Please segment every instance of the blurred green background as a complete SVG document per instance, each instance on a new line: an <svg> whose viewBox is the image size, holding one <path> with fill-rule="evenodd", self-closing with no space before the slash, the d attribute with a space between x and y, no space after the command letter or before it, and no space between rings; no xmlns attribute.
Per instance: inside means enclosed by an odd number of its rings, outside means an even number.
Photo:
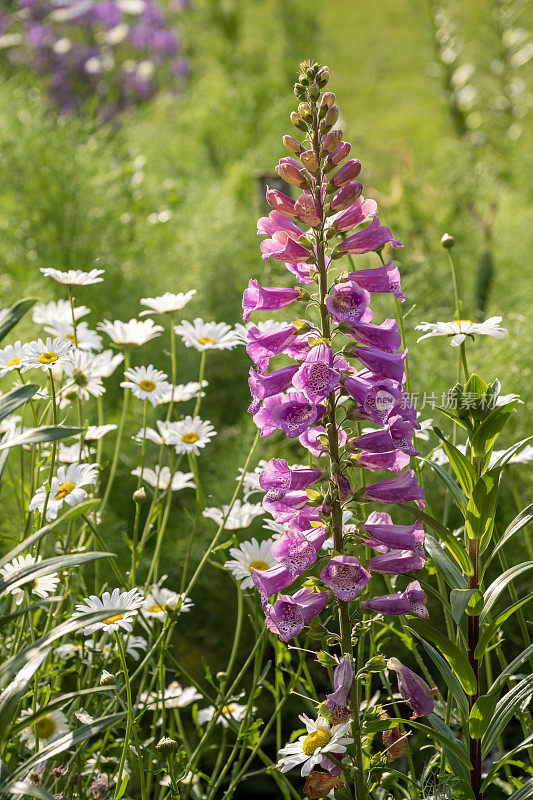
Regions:
<svg viewBox="0 0 533 800"><path fill-rule="evenodd" d="M509 443L531 431L532 321L528 311L533 285L530 256L533 246L531 171L533 159L527 114L529 64L507 64L499 9L510 4L478 0L460 4L383 0L379 4L350 0L197 0L179 24L191 71L182 97L161 96L101 128L91 118L59 117L50 109L44 88L35 77L7 72L0 82L0 305L8 305L20 296L59 297L61 287L41 277L39 267L106 269L105 284L79 292L79 301L91 306L93 326L101 318L126 319L139 314L139 297L198 289L183 318L240 322L241 294L251 276L279 283L288 279L283 266L261 262L255 224L260 212L256 174L270 173L283 151L281 136L292 131L288 115L296 104L292 89L299 60L311 57L328 64L346 138L363 164L364 195L378 199L381 219L406 245L394 254L402 273L413 390L440 395L455 381L455 352L444 338L415 343L417 322L453 319L453 299L448 260L439 240L445 231L453 233L464 317L476 321L480 297L487 293L485 316L501 315L508 334L503 341L480 337L468 347L470 365L487 380L501 379L503 393L519 392L524 402L504 436ZM199 461L209 506L227 502L255 431L247 418L249 362L242 347L234 351L209 353L207 368L208 390L201 414L212 421L219 434L203 452ZM199 655L219 669L231 642L233 592L228 576L212 568L196 589L194 609L175 646L187 665L198 671ZM124 450L107 536L124 553L122 531L132 514L130 470L136 465L137 450L130 444ZM171 581L179 572L194 511L186 506L191 495L175 497L165 554ZM448 98L446 81L463 64L472 64L476 95L469 109L468 92L458 107ZM441 8L457 23L456 51L437 54L435 12ZM137 362L168 368L165 340L160 338L143 347ZM198 352L180 347L180 383L197 378ZM298 461L299 452L274 435L261 445L257 458L285 452ZM531 475L529 464L512 467L517 491L525 503ZM509 481L503 484L500 527L517 513ZM425 467L433 512L443 510L443 491ZM194 547L193 559L199 559L214 528L205 520ZM110 417L117 418L118 373L111 379L107 401ZM494 201L497 209L492 229L484 232L475 215L485 217ZM392 313L388 302L376 302L376 320ZM141 406L128 422L129 434L139 430ZM510 21L511 30L528 28L525 14ZM0 530L5 540L15 538L16 533L5 519ZM525 556L525 544L517 541L513 561ZM259 519L241 538L262 533ZM30 335L30 322L17 329L17 339ZM498 62L513 74L510 91ZM437 418L439 413L427 407L421 416ZM492 283L488 286L488 260L492 262ZM358 266L377 265L363 256ZM485 266L477 289L480 258ZM433 434L427 449L438 444Z"/></svg>

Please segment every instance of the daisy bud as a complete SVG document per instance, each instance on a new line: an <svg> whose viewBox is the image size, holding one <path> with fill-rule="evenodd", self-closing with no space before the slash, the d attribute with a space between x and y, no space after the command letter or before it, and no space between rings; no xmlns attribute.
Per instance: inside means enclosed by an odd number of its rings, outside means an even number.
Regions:
<svg viewBox="0 0 533 800"><path fill-rule="evenodd" d="M133 494L133 499L135 503L139 504L143 504L146 500L147 496L144 487L141 486L140 488L136 490Z"/></svg>
<svg viewBox="0 0 533 800"><path fill-rule="evenodd" d="M103 670L99 681L100 685L107 685L112 684L115 682L115 678L113 674L112 674L106 670Z"/></svg>
<svg viewBox="0 0 533 800"><path fill-rule="evenodd" d="M156 745L156 749L166 755L171 755L179 750L179 744L173 739L167 737L163 737Z"/></svg>
<svg viewBox="0 0 533 800"><path fill-rule="evenodd" d="M442 236L441 240L441 244L444 248L449 249L453 247L455 243L455 240L453 236L447 233L446 233Z"/></svg>
<svg viewBox="0 0 533 800"><path fill-rule="evenodd" d="M295 112L291 112L290 119L293 125L299 130L303 131L307 131L307 126L303 119Z"/></svg>
<svg viewBox="0 0 533 800"><path fill-rule="evenodd" d="M283 142L287 150L295 155L300 155L303 150L303 146L298 140L288 134L283 137Z"/></svg>

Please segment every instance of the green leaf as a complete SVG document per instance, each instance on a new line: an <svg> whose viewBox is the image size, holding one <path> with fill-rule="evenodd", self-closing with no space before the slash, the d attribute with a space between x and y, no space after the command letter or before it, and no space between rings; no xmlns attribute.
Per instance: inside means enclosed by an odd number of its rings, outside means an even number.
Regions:
<svg viewBox="0 0 533 800"><path fill-rule="evenodd" d="M492 450L497 439L513 412L519 400L514 400L504 405L494 408L485 418L476 430L471 440L471 443L474 455L483 460L484 465L489 461Z"/></svg>
<svg viewBox="0 0 533 800"><path fill-rule="evenodd" d="M455 503L464 517L466 514L467 498L460 486L456 483L452 477L443 467L429 459L423 458L422 460L429 464L438 475L447 487L450 492Z"/></svg>
<svg viewBox="0 0 533 800"><path fill-rule="evenodd" d="M6 313L2 318L0 325L0 340L2 340L35 303L37 299L21 299L14 304Z"/></svg>
<svg viewBox="0 0 533 800"><path fill-rule="evenodd" d="M445 416L456 424L460 426L466 430L470 430L470 426L467 420L458 417L447 409L437 406L436 408Z"/></svg>
<svg viewBox="0 0 533 800"><path fill-rule="evenodd" d="M522 510L513 520L506 529L490 555L486 558L483 573L486 571L488 565L492 560L495 554L518 532L528 525L533 519L533 503Z"/></svg>
<svg viewBox="0 0 533 800"><path fill-rule="evenodd" d="M469 779L469 771L470 763L466 755L466 750L463 746L461 753L458 754L453 746L457 741L455 735L444 721L438 717L435 713L431 713L427 718L434 731L438 732L442 737L440 741L446 754L446 757L455 775L462 778L467 782Z"/></svg>
<svg viewBox="0 0 533 800"><path fill-rule="evenodd" d="M20 722L11 727L9 736L13 737L26 727L52 711L59 709L73 700L76 700L87 695L98 693L106 693L117 688L114 684L106 684L108 685L91 687L63 694L47 702L45 706L39 708L35 714L28 715Z"/></svg>
<svg viewBox="0 0 533 800"><path fill-rule="evenodd" d="M435 727L431 727L423 723L413 720L409 720L409 724L415 728L424 732L429 736L436 740L448 749L470 770L472 766L465 748L463 744L454 736L452 731L436 715L432 714L428 716L430 723L435 716L438 721ZM398 718L391 718L389 722L396 723L401 723L405 724L405 720ZM444 733L444 725L447 729Z"/></svg>
<svg viewBox="0 0 533 800"><path fill-rule="evenodd" d="M482 757L485 758L522 702L533 692L533 674L516 684L506 695L500 699L490 720L486 731L482 738Z"/></svg>
<svg viewBox="0 0 533 800"><path fill-rule="evenodd" d="M0 597L14 589L18 588L29 582L62 569L76 566L96 560L109 557L110 554L106 552L92 552L82 552L49 558L17 569L11 576L6 579L0 579Z"/></svg>
<svg viewBox="0 0 533 800"><path fill-rule="evenodd" d="M463 573L458 570L456 566L446 554L434 537L426 536L425 541L425 545L426 551L435 564L437 568L452 589L466 589L467 585L467 581Z"/></svg>
<svg viewBox="0 0 533 800"><path fill-rule="evenodd" d="M504 685L509 677L513 675L521 666L521 665L533 655L533 643L526 648L509 664L503 669L490 688L489 693L491 694L499 691Z"/></svg>
<svg viewBox="0 0 533 800"><path fill-rule="evenodd" d="M467 694L474 695L477 687L474 672L468 660L466 653L445 635L426 621L419 619L414 620L409 620L409 627L419 634L423 638L430 641L438 648L449 663Z"/></svg>
<svg viewBox="0 0 533 800"><path fill-rule="evenodd" d="M11 786L9 789L10 794L12 795L36 798L36 800L55 800L54 795L50 794L44 787L31 784L26 781L20 781Z"/></svg>
<svg viewBox="0 0 533 800"><path fill-rule="evenodd" d="M510 796L506 800L530 800L533 795L533 778L530 778L518 789Z"/></svg>
<svg viewBox="0 0 533 800"><path fill-rule="evenodd" d="M40 749L38 753L34 754L15 769L6 783L0 786L0 793L7 792L10 790L10 786L22 776L26 774L38 764L52 758L93 736L114 725L126 716L126 712L121 712L98 719L89 724L83 725L74 731L66 734Z"/></svg>
<svg viewBox="0 0 533 800"><path fill-rule="evenodd" d="M10 724L16 715L18 703L27 690L28 683L32 680L33 676L40 666L48 654L48 648L43 648L28 659L22 668L18 671L13 679L0 696L0 741L7 737L12 735Z"/></svg>
<svg viewBox="0 0 533 800"><path fill-rule="evenodd" d="M529 571L533 568L533 561L529 561L514 566L510 568L505 572L497 577L484 593L484 608L479 620L482 622L486 616L490 611L501 594L509 584L521 575Z"/></svg>
<svg viewBox="0 0 533 800"><path fill-rule="evenodd" d="M457 625L459 624L471 599L479 590L475 589L453 589L450 594L450 603L452 616Z"/></svg>
<svg viewBox="0 0 533 800"><path fill-rule="evenodd" d="M19 407L25 403L36 393L39 388L38 384L26 384L10 391L0 398L0 420L8 416L12 413Z"/></svg>
<svg viewBox="0 0 533 800"><path fill-rule="evenodd" d="M53 426L45 426L37 428L30 429L0 445L0 451L9 448L22 445L47 442L52 442L82 433L84 429L79 427Z"/></svg>
<svg viewBox="0 0 533 800"><path fill-rule="evenodd" d="M501 474L500 470L490 470L480 477L475 485L466 510L466 532L469 539L478 540L490 536L494 523L494 516L498 492L499 482Z"/></svg>
<svg viewBox="0 0 533 800"><path fill-rule="evenodd" d="M470 712L469 725L469 730L471 738L476 739L480 739L485 732L494 713L498 699L498 695L481 695L474 704Z"/></svg>
<svg viewBox="0 0 533 800"><path fill-rule="evenodd" d="M512 445L504 451L494 464L492 468L500 468L504 466L509 460L512 456L524 447L528 443L533 440L533 436L528 436L528 437Z"/></svg>
<svg viewBox="0 0 533 800"><path fill-rule="evenodd" d="M477 480L477 476L473 466L463 453L447 440L438 428L434 426L433 430L441 440L449 461L460 484L466 495L470 495Z"/></svg>
<svg viewBox="0 0 533 800"><path fill-rule="evenodd" d="M474 654L475 658L481 660L486 649L494 635L496 635L501 626L510 616L533 598L533 593L530 593L528 596L515 602L502 612L492 621L487 626L483 631L475 650Z"/></svg>
<svg viewBox="0 0 533 800"><path fill-rule="evenodd" d="M115 795L114 800L120 800L120 798L122 798L125 793L127 786L129 778L129 775L126 773L123 778L122 782L117 794Z"/></svg>
<svg viewBox="0 0 533 800"><path fill-rule="evenodd" d="M530 747L533 742L533 732L532 734L494 763L490 771L482 783L481 790L483 791L492 784L494 777L498 771L516 755L520 751Z"/></svg>
<svg viewBox="0 0 533 800"><path fill-rule="evenodd" d="M438 670L456 701L464 721L468 720L469 710L468 699L457 677L446 661L437 650L418 633L414 631L415 636L421 641L428 654L435 664Z"/></svg>
<svg viewBox="0 0 533 800"><path fill-rule="evenodd" d="M475 373L473 373L468 379L465 385L463 394L465 393L475 395L479 398L483 397L486 393L489 387L489 386L480 376Z"/></svg>
<svg viewBox="0 0 533 800"><path fill-rule="evenodd" d="M474 570L470 558L462 546L448 529L437 520L430 515L413 506L405 503L399 503L397 505L423 521L437 533L440 539L466 575L474 575Z"/></svg>

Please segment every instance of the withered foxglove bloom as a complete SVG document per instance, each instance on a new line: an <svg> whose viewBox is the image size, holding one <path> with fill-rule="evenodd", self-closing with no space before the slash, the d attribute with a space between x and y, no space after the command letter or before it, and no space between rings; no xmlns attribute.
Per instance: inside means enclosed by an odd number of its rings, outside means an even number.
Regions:
<svg viewBox="0 0 533 800"><path fill-rule="evenodd" d="M352 712L349 705L354 679L354 672L352 664L352 658L348 655L344 655L335 669L333 676L333 692L327 695L325 706L330 712L332 716L332 724L338 724L348 722L352 716Z"/></svg>
<svg viewBox="0 0 533 800"><path fill-rule="evenodd" d="M435 688L431 689L427 683L415 673L404 665L396 658L391 658L387 663L388 668L396 672L398 680L398 687L401 695L405 702L412 708L413 712L412 719L423 716L426 716L433 712L434 704L434 699L437 689Z"/></svg>
<svg viewBox="0 0 533 800"><path fill-rule="evenodd" d="M358 559L352 556L336 556L331 559L326 567L322 571L320 576L322 580L333 592L339 599L347 601L354 600L364 588L369 581L371 577L370 573L364 569Z"/></svg>

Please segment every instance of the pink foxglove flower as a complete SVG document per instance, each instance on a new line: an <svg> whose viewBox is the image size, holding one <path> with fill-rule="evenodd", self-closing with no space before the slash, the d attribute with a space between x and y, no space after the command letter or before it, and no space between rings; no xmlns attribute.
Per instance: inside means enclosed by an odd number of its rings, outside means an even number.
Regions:
<svg viewBox="0 0 533 800"><path fill-rule="evenodd" d="M333 676L333 692L327 695L325 706L331 713L333 724L347 723L352 717L352 712L349 705L355 675L352 664L352 659L349 655L344 655L335 669Z"/></svg>
<svg viewBox="0 0 533 800"><path fill-rule="evenodd" d="M282 595L271 605L267 605L265 613L266 613L267 626L285 642L289 641L301 632L305 626L322 611L327 602L327 592L314 593L304 588L292 596Z"/></svg>
<svg viewBox="0 0 533 800"><path fill-rule="evenodd" d="M434 704L434 697L437 691L436 688L431 689L427 683L415 673L404 665L396 658L391 658L387 663L388 668L396 672L398 680L398 687L401 695L404 700L413 710L413 714L412 719L423 716L426 716L433 712Z"/></svg>
<svg viewBox="0 0 533 800"><path fill-rule="evenodd" d="M364 588L369 581L371 577L370 573L364 569L358 559L352 556L336 556L331 559L326 567L322 571L320 576L322 581L328 586L339 599L347 601L354 600Z"/></svg>
<svg viewBox="0 0 533 800"><path fill-rule="evenodd" d="M261 287L256 280L250 280L248 289L244 292L243 299L243 318L246 323L252 311L265 309L266 310L277 310L287 307L302 297L301 292L298 288L268 287Z"/></svg>
<svg viewBox="0 0 533 800"><path fill-rule="evenodd" d="M423 619L429 619L429 613L426 607L427 597L417 580L408 585L407 589L401 593L384 595L361 602L361 608L368 609L385 615L396 616L407 614L411 614L419 617Z"/></svg>

